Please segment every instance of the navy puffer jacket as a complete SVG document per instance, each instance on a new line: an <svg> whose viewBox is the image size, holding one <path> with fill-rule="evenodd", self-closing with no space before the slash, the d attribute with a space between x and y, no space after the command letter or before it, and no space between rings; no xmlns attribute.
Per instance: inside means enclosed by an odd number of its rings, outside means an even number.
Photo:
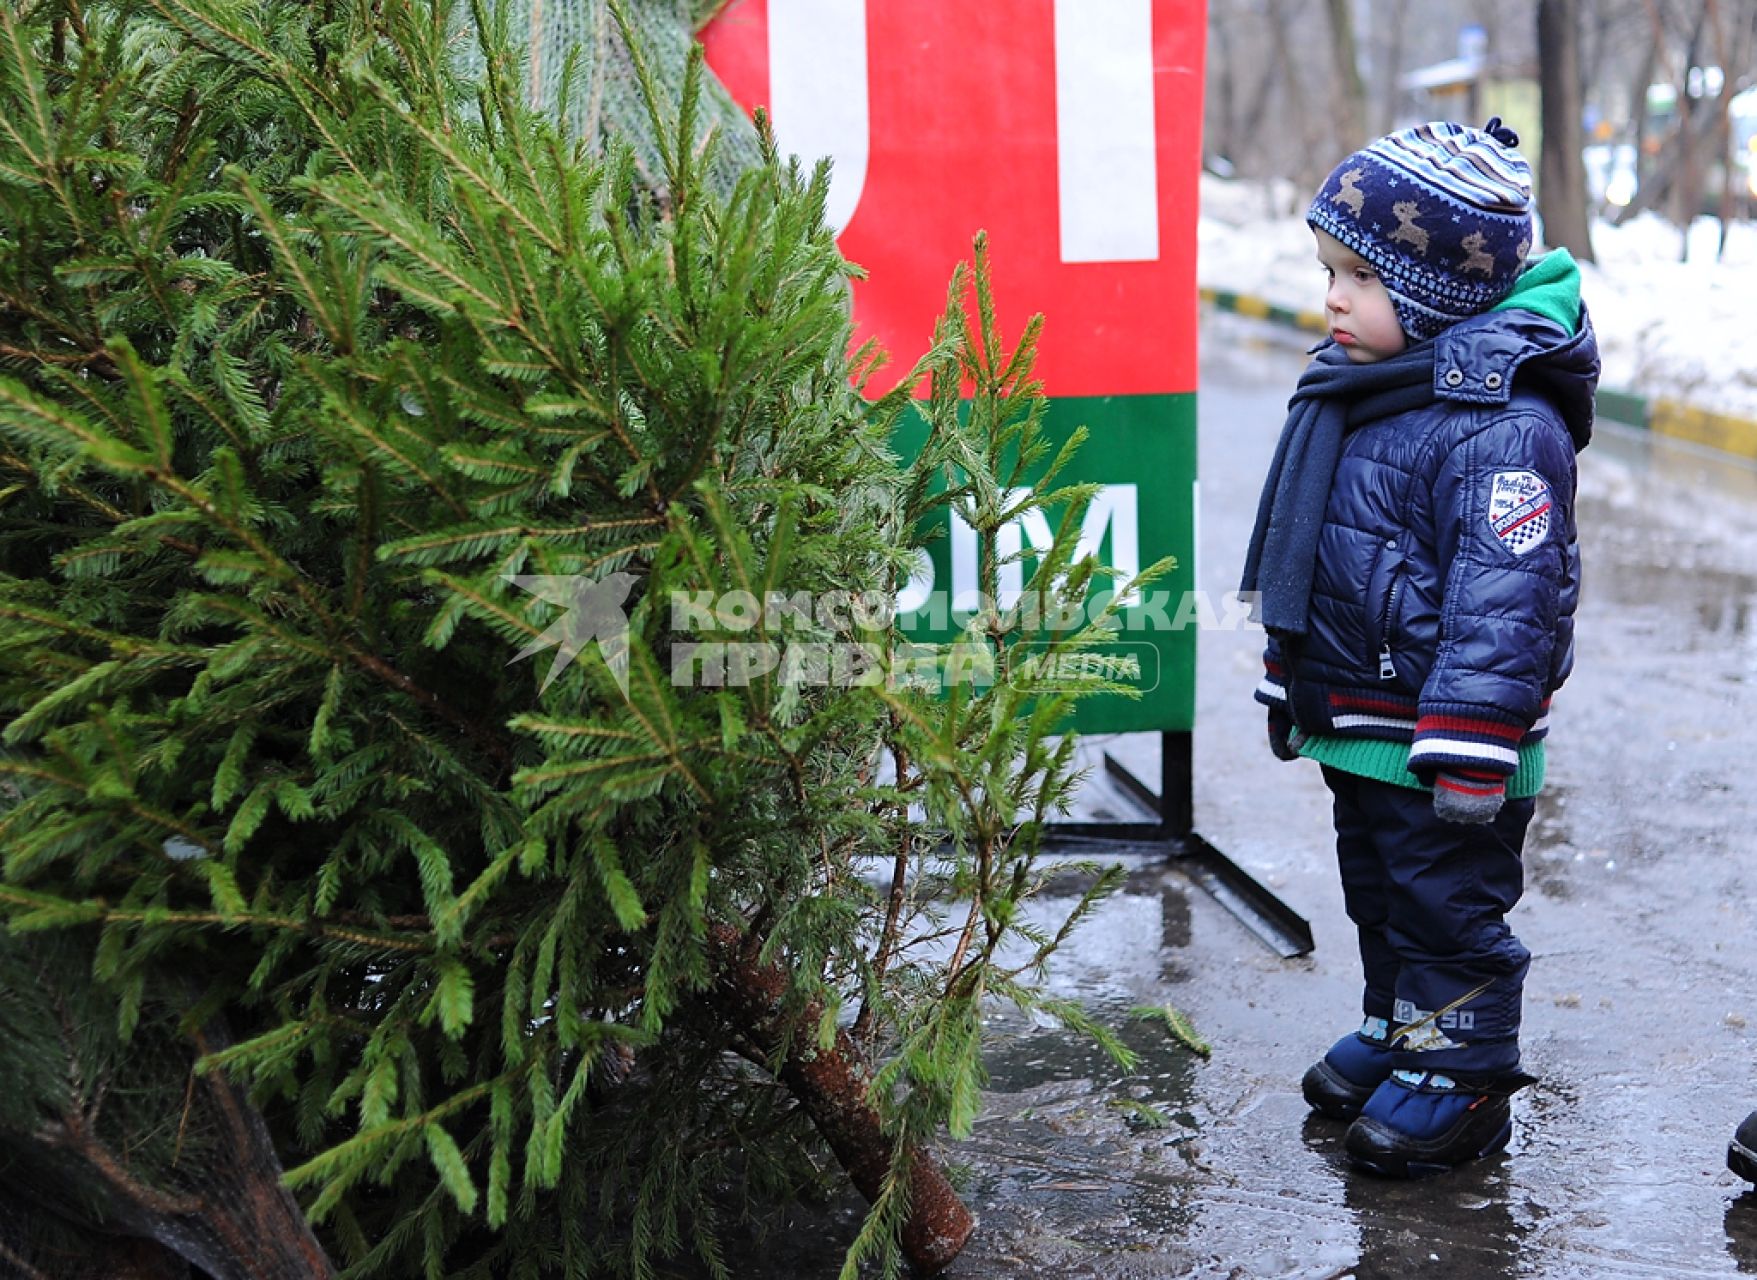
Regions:
<svg viewBox="0 0 1757 1280"><path fill-rule="evenodd" d="M1511 775L1518 765L1518 745L1543 736L1550 697L1571 672L1580 565L1574 518L1577 451L1590 441L1599 356L1584 308L1577 333L1531 311L1497 310L1454 325L1435 338L1435 401L1422 408L1374 420L1346 435L1320 532L1308 634L1283 646L1272 635L1258 701L1290 709L1306 733L1411 742L1409 769L1425 777L1436 769L1466 768Z"/></svg>

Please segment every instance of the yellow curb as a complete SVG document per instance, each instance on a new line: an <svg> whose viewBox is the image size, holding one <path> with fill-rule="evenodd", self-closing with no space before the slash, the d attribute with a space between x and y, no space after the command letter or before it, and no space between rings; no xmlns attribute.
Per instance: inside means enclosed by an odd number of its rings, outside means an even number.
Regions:
<svg viewBox="0 0 1757 1280"><path fill-rule="evenodd" d="M1657 434L1684 440L1746 458L1757 459L1757 422L1692 407L1673 400L1658 398L1651 405L1650 429Z"/></svg>
<svg viewBox="0 0 1757 1280"><path fill-rule="evenodd" d="M1322 312L1289 308L1254 295L1245 295L1201 285L1198 290L1199 299L1202 303L1252 318L1263 319L1290 325L1298 329L1317 334L1328 333L1328 322Z"/></svg>

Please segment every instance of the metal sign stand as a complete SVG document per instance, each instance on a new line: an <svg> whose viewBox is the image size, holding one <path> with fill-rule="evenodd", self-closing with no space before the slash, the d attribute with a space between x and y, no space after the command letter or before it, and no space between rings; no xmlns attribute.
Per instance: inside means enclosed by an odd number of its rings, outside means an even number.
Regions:
<svg viewBox="0 0 1757 1280"><path fill-rule="evenodd" d="M1193 769L1191 732L1161 732L1161 778L1156 792L1107 751L1103 757L1106 774L1154 820L1139 822L1075 822L1051 824L1050 840L1060 843L1096 843L1156 846L1258 938L1284 959L1307 954L1315 947L1310 923L1193 829Z"/></svg>

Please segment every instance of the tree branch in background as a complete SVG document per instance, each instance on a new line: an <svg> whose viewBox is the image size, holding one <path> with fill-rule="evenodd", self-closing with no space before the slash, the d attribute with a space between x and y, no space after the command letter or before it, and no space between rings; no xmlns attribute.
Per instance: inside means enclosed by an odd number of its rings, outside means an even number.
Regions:
<svg viewBox="0 0 1757 1280"><path fill-rule="evenodd" d="M1660 160L1650 174L1644 174L1634 198L1613 218L1613 225L1623 225L1643 213L1663 207L1670 198L1674 217L1685 229L1701 198L1703 149L1711 137L1718 137L1733 98L1755 81L1749 70L1735 77L1731 69L1747 66L1753 41L1757 39L1757 12L1741 6L1740 20L1723 61L1724 75L1717 95L1690 105L1689 72L1698 62L1701 36L1706 33L1713 0L1704 0L1693 22L1688 56L1681 74L1666 73L1667 59L1660 49L1665 31L1658 10L1650 8L1655 34L1653 42L1660 67L1678 88L1679 119L1657 149ZM1637 120L1645 118L1645 86L1638 89L1643 102ZM1638 151L1645 151L1644 138L1638 134Z"/></svg>

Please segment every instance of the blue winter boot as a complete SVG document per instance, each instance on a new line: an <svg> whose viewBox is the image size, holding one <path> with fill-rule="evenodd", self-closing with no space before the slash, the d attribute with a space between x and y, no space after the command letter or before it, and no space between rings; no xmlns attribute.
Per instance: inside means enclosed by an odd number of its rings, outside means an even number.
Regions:
<svg viewBox="0 0 1757 1280"><path fill-rule="evenodd" d="M1729 1144L1727 1159L1729 1169L1748 1182L1757 1183L1757 1111L1753 1111L1741 1124Z"/></svg>
<svg viewBox="0 0 1757 1280"><path fill-rule="evenodd" d="M1323 1116L1338 1120L1352 1120L1392 1071L1388 1020L1368 1016L1360 1029L1336 1042L1319 1061L1307 1070L1301 1082L1302 1093L1309 1105Z"/></svg>
<svg viewBox="0 0 1757 1280"><path fill-rule="evenodd" d="M1370 1171L1393 1177L1411 1178L1437 1173L1504 1148L1512 1135L1510 1095L1535 1079L1518 1072L1488 1080L1461 1081L1439 1073L1396 1070L1377 1088L1345 1135L1345 1147L1355 1163Z"/></svg>

